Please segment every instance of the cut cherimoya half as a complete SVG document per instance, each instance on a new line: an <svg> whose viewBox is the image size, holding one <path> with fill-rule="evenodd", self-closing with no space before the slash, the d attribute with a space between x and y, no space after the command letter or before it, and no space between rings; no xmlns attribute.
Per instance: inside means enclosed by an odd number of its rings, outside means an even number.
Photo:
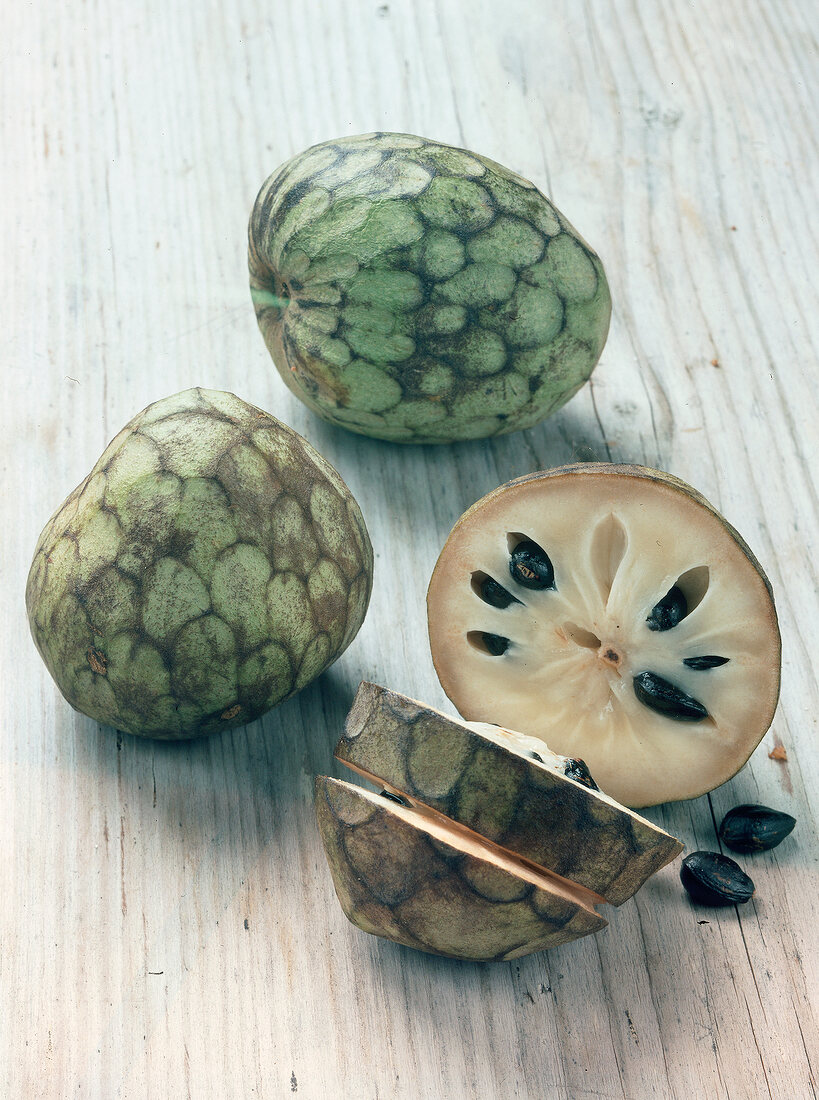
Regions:
<svg viewBox="0 0 819 1100"><path fill-rule="evenodd" d="M554 947L607 926L595 907L606 900L618 906L683 848L677 840L600 792L582 761L558 756L534 739L488 725L471 725L376 685L364 683L360 688L335 755L368 780L384 788L380 795L321 775L316 782L317 817L339 900L349 920L363 930L425 951L463 959L507 959Z"/></svg>
<svg viewBox="0 0 819 1100"><path fill-rule="evenodd" d="M584 759L603 789L621 802L636 807L699 796L726 781L742 767L771 724L778 698L780 671L780 636L769 582L746 543L700 494L674 476L642 467L601 463L561 467L508 482L476 503L455 525L438 559L428 590L428 623L433 660L445 692L466 719L500 723L546 741L553 750Z"/></svg>

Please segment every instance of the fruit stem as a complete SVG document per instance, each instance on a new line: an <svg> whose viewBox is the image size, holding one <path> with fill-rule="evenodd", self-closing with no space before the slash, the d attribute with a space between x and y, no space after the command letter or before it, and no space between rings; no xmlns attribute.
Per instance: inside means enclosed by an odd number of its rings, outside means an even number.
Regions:
<svg viewBox="0 0 819 1100"><path fill-rule="evenodd" d="M286 308L289 303L289 298L281 298L270 291L266 289L251 287L251 298L256 308L267 308L272 307L281 309Z"/></svg>

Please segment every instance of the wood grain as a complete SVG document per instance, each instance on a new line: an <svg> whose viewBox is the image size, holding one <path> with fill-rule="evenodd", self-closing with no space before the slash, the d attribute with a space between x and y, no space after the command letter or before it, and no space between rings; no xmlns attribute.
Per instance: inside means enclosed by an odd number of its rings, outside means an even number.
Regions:
<svg viewBox="0 0 819 1100"><path fill-rule="evenodd" d="M11 1097L528 1097L539 1098L813 1098L819 1069L819 838L817 499L817 157L816 6L805 0L653 3L649 0L386 3L136 3L126 7L91 0L81 5L7 5L2 53L3 309L2 740L0 744L0 1042L4 1095ZM330 755L358 681L367 678L443 706L425 640L424 591L440 546L461 511L504 479L561 462L589 457L656 464L692 482L738 527L763 562L776 592L784 644L782 700L772 729L747 768L712 796L651 811L651 817L694 849L716 847L715 824L732 804L755 800L793 813L798 828L778 850L746 859L758 896L738 912L692 909L671 865L611 917L604 933L512 964L468 965L422 955L365 936L347 924L335 899L312 815L313 774L340 774ZM196 383L231 390L285 419L342 471L367 517L377 557L372 608L360 636L329 674L261 721L203 742L168 746L117 735L68 710L29 639L22 600L26 573L39 530L123 423L150 401ZM602 255L615 299L612 334L592 383L547 424L490 442L414 449L358 438L319 422L288 393L268 361L246 289L246 222L257 188L278 163L317 140L379 128L404 130L477 149L538 182ZM767 756L781 742L787 762Z"/></svg>

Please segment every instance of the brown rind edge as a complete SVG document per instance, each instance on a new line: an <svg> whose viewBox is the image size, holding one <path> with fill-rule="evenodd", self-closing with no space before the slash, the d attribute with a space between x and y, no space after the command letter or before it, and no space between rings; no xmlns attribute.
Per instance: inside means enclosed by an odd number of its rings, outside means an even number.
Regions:
<svg viewBox="0 0 819 1100"><path fill-rule="evenodd" d="M675 475L639 464L596 462L566 464L541 471L534 471L506 482L486 494L467 509L454 524L450 535L468 518L511 487L549 478L579 474L615 474L638 477L663 484L681 492L712 513L722 524L737 543L764 583L773 602L774 599L772 586L760 563L736 528L697 490Z"/></svg>

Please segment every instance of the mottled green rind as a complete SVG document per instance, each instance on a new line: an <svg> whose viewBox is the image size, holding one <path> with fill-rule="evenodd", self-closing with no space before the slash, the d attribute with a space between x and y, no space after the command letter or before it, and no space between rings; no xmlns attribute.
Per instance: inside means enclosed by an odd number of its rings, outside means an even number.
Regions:
<svg viewBox="0 0 819 1100"><path fill-rule="evenodd" d="M259 325L278 370L291 390L323 418L361 434L401 442L431 443L483 438L532 426L561 407L589 377L605 344L611 312L610 294L601 261L554 206L532 184L485 157L410 135L377 133L321 143L292 158L265 182L256 200L248 228L251 291Z"/></svg>
<svg viewBox="0 0 819 1100"><path fill-rule="evenodd" d="M153 404L134 418L112 441L90 473L59 508L40 536L27 584L26 601L33 638L53 678L72 707L100 722L134 734L171 739L189 738L248 723L302 688L332 663L355 637L366 612L372 585L372 549L360 510L338 473L303 438L275 418L226 392L192 389Z"/></svg>
<svg viewBox="0 0 819 1100"><path fill-rule="evenodd" d="M599 894L613 905L620 905L683 849L683 844L653 824L604 799L585 786L506 749L462 724L395 692L364 681L359 688L346 722L345 734L336 748L336 756L506 849Z"/></svg>
<svg viewBox="0 0 819 1100"><path fill-rule="evenodd" d="M461 959L485 961L511 959L548 949L600 930L608 923L596 913L520 879L489 862L438 841L396 815L385 800L382 807L365 798L360 788L323 776L316 777L316 815L337 895L347 918L361 930L430 953Z"/></svg>

